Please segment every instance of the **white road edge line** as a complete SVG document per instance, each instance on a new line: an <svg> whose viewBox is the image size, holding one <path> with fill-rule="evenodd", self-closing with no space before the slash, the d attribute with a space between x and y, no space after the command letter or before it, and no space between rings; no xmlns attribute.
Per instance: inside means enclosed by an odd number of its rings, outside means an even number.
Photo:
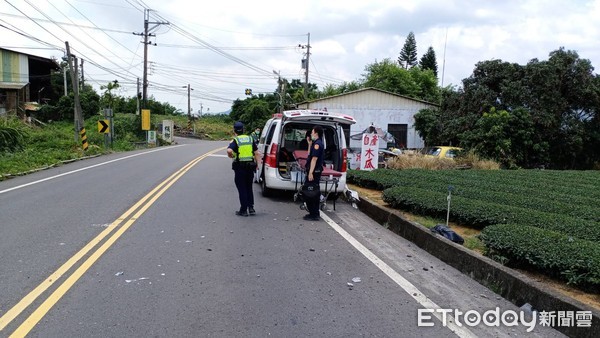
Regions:
<svg viewBox="0 0 600 338"><path fill-rule="evenodd" d="M1 194L22 188L43 182L71 174L97 167L111 163L130 158L151 153L154 152L169 149L176 147L185 146L183 145L174 145L176 146L160 148L153 150L132 155L112 160L94 165L67 172L35 181L3 190L0 190L0 194Z"/></svg>
<svg viewBox="0 0 600 338"><path fill-rule="evenodd" d="M421 292L416 287L383 261L346 231L323 212L321 212L321 217L337 232L361 253L405 291L426 309L441 309L440 307L428 298ZM452 318L452 321L447 320L447 327L459 337L478 337L465 327L458 326L450 314L448 314L447 318ZM435 311L432 314L442 322L442 316L439 312Z"/></svg>

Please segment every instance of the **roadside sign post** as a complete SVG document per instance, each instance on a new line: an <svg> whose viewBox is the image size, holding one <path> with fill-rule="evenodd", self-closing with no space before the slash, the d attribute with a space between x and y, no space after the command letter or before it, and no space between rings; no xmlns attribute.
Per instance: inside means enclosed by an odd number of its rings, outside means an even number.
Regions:
<svg viewBox="0 0 600 338"><path fill-rule="evenodd" d="M447 212L446 227L448 227L449 223L449 219L451 200L451 194L454 189L454 187L450 185L449 187L448 185L448 192L447 201L448 203Z"/></svg>
<svg viewBox="0 0 600 338"><path fill-rule="evenodd" d="M174 122L173 120L163 120L162 125L162 137L166 142L171 143L173 142L173 138Z"/></svg>
<svg viewBox="0 0 600 338"><path fill-rule="evenodd" d="M360 170L365 170L369 171L373 170L377 168L378 160L378 152L379 138L377 134L371 133L363 133L360 161Z"/></svg>
<svg viewBox="0 0 600 338"><path fill-rule="evenodd" d="M150 110L148 109L142 109L141 116L141 129L146 131L147 140L151 139L150 138L149 132L150 128Z"/></svg>
<svg viewBox="0 0 600 338"><path fill-rule="evenodd" d="M113 113L112 109L104 109L104 116L105 120L101 122L100 120L99 123L99 128L101 124L102 125L104 126L103 130L99 131L104 133L105 148L107 148L112 147L113 139L113 131L114 133L113 124Z"/></svg>

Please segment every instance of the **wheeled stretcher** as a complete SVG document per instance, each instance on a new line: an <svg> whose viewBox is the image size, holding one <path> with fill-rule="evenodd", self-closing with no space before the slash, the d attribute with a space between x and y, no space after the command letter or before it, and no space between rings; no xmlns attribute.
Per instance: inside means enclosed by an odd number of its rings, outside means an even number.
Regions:
<svg viewBox="0 0 600 338"><path fill-rule="evenodd" d="M304 202L300 205L301 210L306 208L302 194L302 188L305 182L307 174L306 169L306 163L308 156L308 151L304 150L295 150L293 154L295 161L291 163L289 171L291 180L295 182L295 186L294 201L300 201ZM327 201L331 193L335 194L333 201L333 208L335 211L335 203L338 191L339 179L342 175L341 172L333 170L325 165L322 170L320 181L320 209L325 211Z"/></svg>

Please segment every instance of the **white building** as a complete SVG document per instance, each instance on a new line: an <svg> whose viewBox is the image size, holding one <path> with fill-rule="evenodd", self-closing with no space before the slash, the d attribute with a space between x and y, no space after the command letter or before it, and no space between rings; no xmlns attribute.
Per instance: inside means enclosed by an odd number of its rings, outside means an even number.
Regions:
<svg viewBox="0 0 600 338"><path fill-rule="evenodd" d="M348 146L353 149L360 149L361 145L359 140L350 139L350 135L358 134L372 125L380 128L392 134L396 140L396 146L401 148L414 149L424 148L424 142L414 128L414 115L422 109L438 107L437 105L427 102L373 88L367 88L298 104L298 109L314 109L325 110L350 115L358 122L350 127L352 128L346 131L346 138L349 142ZM379 148L386 148L386 144L382 142Z"/></svg>

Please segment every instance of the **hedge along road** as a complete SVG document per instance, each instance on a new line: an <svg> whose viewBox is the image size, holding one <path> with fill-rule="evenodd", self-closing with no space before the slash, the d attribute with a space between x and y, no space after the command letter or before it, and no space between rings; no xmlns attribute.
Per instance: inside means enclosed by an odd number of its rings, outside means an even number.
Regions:
<svg viewBox="0 0 600 338"><path fill-rule="evenodd" d="M474 310L516 308L476 283L387 231L345 204L337 203L337 210L325 212L321 222L304 222L303 213L287 194L267 200L255 192L257 215L253 217L238 217L233 214L238 205L230 162L225 156L223 142L190 141L188 145L126 154L118 154L102 159L93 159L0 183L0 214L3 293L0 297L0 323L3 335L78 336L196 336L203 333L221 336L295 336L318 335L336 336L367 335L394 336L416 335L457 336L509 335L525 331L527 327L467 327L449 323L444 328L440 312L433 312L433 327L417 327L418 308ZM541 336L558 335L555 331L539 327L533 331Z"/></svg>

